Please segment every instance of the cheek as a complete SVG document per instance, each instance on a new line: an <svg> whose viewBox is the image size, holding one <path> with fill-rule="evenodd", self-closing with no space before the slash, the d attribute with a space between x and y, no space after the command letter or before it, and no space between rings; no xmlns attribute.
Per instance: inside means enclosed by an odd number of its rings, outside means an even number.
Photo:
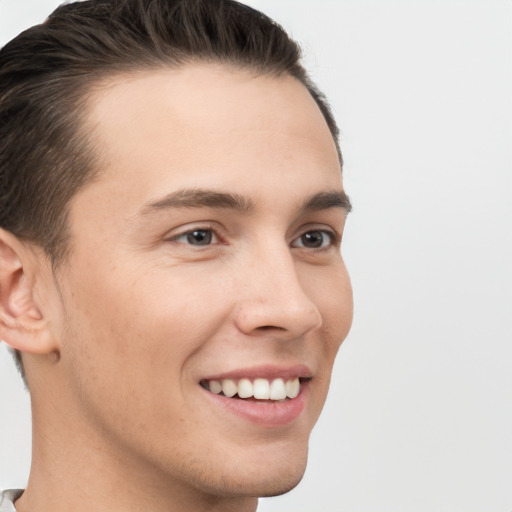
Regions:
<svg viewBox="0 0 512 512"><path fill-rule="evenodd" d="M344 265L340 265L338 268L326 270L324 274L317 276L313 282L310 282L310 296L320 312L323 320L324 339L326 340L325 347L327 357L333 361L342 342L346 337L352 325L353 311L353 298L352 289L348 273Z"/></svg>
<svg viewBox="0 0 512 512"><path fill-rule="evenodd" d="M187 361L218 328L229 312L229 304L218 295L222 293L206 276L191 275L175 269L140 269L132 267L128 272L109 272L104 268L89 273L87 280L76 280L70 286L66 302L70 329L74 335L77 350L88 354L84 364L95 364L91 371L109 375L112 382L116 379L135 383L146 382L151 374L159 369L167 373L167 378L179 379L181 369ZM208 304L208 316L205 315L205 304Z"/></svg>
<svg viewBox="0 0 512 512"><path fill-rule="evenodd" d="M345 270L339 274L338 287L333 292L333 294L336 298L329 307L329 314L336 337L337 349L340 346L348 334L352 325L353 317L353 293L351 283L347 271Z"/></svg>
<svg viewBox="0 0 512 512"><path fill-rule="evenodd" d="M156 272L137 279L121 278L113 273L89 274L88 279L71 282L65 298L67 313L67 342L62 354L63 369L72 394L89 421L115 436L135 442L145 433L155 438L170 430L185 434L194 427L183 419L194 417L186 398L196 383L191 381L189 369L195 358L223 321L225 305L219 300L211 300L208 285L201 291L199 282L188 279L188 286L176 275L172 280L165 277L171 272ZM207 319L204 310L205 300L209 305Z"/></svg>
<svg viewBox="0 0 512 512"><path fill-rule="evenodd" d="M315 396L316 412L317 418L323 406L329 387L333 365L341 344L346 337L352 324L353 308L352 290L348 273L343 265L336 269L326 269L322 275L317 275L314 280L309 282L308 294L322 315L321 343L314 342L316 347L321 347L321 351L318 355L321 361L320 370L316 379L316 386L311 389Z"/></svg>

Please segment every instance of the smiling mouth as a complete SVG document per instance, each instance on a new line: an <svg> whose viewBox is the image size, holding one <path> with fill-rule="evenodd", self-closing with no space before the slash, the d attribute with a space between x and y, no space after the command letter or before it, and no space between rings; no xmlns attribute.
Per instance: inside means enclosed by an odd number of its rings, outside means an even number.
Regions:
<svg viewBox="0 0 512 512"><path fill-rule="evenodd" d="M230 398L267 402L271 403L290 400L295 398L299 395L302 382L309 382L312 378L297 378L291 379L286 379L280 378L272 379L260 378L252 379L244 378L237 380L233 379L211 380L202 379L199 384L205 389L213 393Z"/></svg>

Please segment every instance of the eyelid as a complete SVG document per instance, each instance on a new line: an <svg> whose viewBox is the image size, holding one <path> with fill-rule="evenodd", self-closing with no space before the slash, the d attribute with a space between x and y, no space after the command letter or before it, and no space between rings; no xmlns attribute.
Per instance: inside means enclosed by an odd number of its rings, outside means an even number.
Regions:
<svg viewBox="0 0 512 512"><path fill-rule="evenodd" d="M330 229L320 228L309 228L293 239L291 244L290 244L292 248L305 249L311 251L325 251L331 248L339 245L340 238L335 231ZM329 238L329 242L327 246L315 247L308 247L302 244L300 245L295 245L296 242L301 240L302 237L307 234L314 232L321 233Z"/></svg>
<svg viewBox="0 0 512 512"><path fill-rule="evenodd" d="M213 235L216 240L210 244L203 246L204 248L221 243L223 243L223 239L219 232L220 230L215 226L210 223L208 224L203 224L199 223L196 225L190 225L190 227L183 226L178 232L174 234L166 235L165 241L175 242L179 243L178 240L196 231L211 231ZM192 244L188 244L184 243L184 245L188 245L192 246Z"/></svg>
<svg viewBox="0 0 512 512"><path fill-rule="evenodd" d="M342 231L326 225L311 224L302 227L295 237L291 241L290 245L294 248L305 249L313 251L317 251L328 250L329 248L339 246L342 239ZM205 248L217 245L226 244L226 236L223 231L222 227L213 222L207 222L203 223L199 222L197 224L191 223L180 228L175 228L179 231L169 234L165 236L164 241L171 242L182 243L185 245L194 246L185 242L178 242L179 239L186 236L195 231L211 231L215 240L209 244L202 247ZM303 246L295 246L294 243L306 234L315 231L322 233L330 239L329 245L325 247L314 248L310 248ZM195 247L200 249L200 246Z"/></svg>
<svg viewBox="0 0 512 512"><path fill-rule="evenodd" d="M304 235L308 233L317 231L322 233L329 237L331 241L331 246L339 246L341 243L343 232L343 226L340 226L338 229L329 224L321 223L316 223L312 222L306 224L302 226L296 231L296 235L291 242L293 242L300 238Z"/></svg>

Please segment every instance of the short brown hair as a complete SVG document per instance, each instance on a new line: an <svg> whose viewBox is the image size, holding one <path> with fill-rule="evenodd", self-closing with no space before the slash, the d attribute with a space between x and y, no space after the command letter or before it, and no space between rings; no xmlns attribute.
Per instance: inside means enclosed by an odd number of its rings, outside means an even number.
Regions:
<svg viewBox="0 0 512 512"><path fill-rule="evenodd" d="M42 247L55 267L64 260L69 245L67 223L68 204L75 193L95 176L94 153L81 126L81 116L88 91L106 77L128 71L163 67L179 67L192 62L219 62L251 70L258 74L291 75L302 82L318 105L329 127L339 152L337 126L325 98L311 81L302 65L300 48L279 25L260 12L232 0L87 0L62 5L53 12L46 21L23 32L0 50L0 226L20 238L33 242Z"/></svg>

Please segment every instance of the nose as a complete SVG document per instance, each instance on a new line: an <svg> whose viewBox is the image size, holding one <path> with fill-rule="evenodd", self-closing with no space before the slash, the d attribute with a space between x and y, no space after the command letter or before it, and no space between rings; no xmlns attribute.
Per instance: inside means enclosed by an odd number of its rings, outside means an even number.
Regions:
<svg viewBox="0 0 512 512"><path fill-rule="evenodd" d="M281 339L296 339L322 326L322 316L314 301L309 297L300 280L293 257L288 247L284 247L278 250L269 250L257 253L253 253L250 264L243 269L239 292L239 300L236 311L235 322L239 330L248 335L261 335L277 337Z"/></svg>

